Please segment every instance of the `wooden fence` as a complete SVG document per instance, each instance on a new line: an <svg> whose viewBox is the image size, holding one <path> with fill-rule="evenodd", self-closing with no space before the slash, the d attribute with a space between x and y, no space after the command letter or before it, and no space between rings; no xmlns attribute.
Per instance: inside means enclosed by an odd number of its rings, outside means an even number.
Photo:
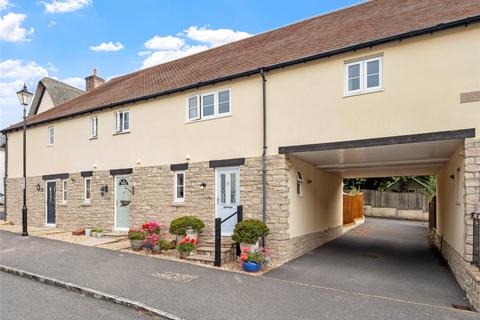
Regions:
<svg viewBox="0 0 480 320"><path fill-rule="evenodd" d="M346 194L343 194L343 224L346 225L354 223L356 219L362 218L363 216L364 195L363 193L354 196Z"/></svg>
<svg viewBox="0 0 480 320"><path fill-rule="evenodd" d="M423 212L427 212L429 208L429 202L426 195L422 193L408 193L386 192L379 191L373 190L363 190L364 196L364 204L370 206L380 208L396 208L400 210L422 210Z"/></svg>

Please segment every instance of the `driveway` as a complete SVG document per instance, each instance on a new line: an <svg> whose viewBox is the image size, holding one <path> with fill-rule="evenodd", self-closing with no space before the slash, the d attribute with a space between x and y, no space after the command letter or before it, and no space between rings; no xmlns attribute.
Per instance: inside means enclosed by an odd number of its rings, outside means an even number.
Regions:
<svg viewBox="0 0 480 320"><path fill-rule="evenodd" d="M312 251L305 255L281 267L266 274L266 277L303 283L336 290L342 290L368 296L374 296L429 305L449 307L456 305L470 306L464 292L458 284L448 266L433 247L428 238L428 227L426 223L376 218L367 218L364 224L333 241Z"/></svg>

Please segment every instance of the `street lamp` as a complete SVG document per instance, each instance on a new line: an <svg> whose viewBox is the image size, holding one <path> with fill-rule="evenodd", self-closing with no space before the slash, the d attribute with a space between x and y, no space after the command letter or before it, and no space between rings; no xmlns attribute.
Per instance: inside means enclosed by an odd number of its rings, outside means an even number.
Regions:
<svg viewBox="0 0 480 320"><path fill-rule="evenodd" d="M26 108L30 103L33 94L28 91L25 83L22 89L16 93L19 101L23 108L23 186L22 184L23 190L23 197L22 220L22 236L28 236L27 225L27 216L26 193Z"/></svg>

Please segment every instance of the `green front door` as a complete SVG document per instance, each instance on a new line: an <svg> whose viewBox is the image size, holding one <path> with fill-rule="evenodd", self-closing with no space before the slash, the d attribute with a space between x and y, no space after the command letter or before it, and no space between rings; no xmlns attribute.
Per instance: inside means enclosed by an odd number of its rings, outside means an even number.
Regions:
<svg viewBox="0 0 480 320"><path fill-rule="evenodd" d="M115 179L115 230L128 230L129 226L129 203L130 205L129 196L129 176L116 176Z"/></svg>

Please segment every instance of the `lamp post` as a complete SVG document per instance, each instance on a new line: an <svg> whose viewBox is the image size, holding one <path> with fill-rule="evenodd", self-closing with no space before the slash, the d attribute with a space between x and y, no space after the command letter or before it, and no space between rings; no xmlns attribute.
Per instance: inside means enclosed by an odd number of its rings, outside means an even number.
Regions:
<svg viewBox="0 0 480 320"><path fill-rule="evenodd" d="M32 99L33 94L28 91L25 83L22 89L16 93L20 103L23 107L23 180L22 184L23 190L23 196L22 219L22 236L28 236L27 225L27 216L26 193L26 108L30 103L31 97Z"/></svg>

